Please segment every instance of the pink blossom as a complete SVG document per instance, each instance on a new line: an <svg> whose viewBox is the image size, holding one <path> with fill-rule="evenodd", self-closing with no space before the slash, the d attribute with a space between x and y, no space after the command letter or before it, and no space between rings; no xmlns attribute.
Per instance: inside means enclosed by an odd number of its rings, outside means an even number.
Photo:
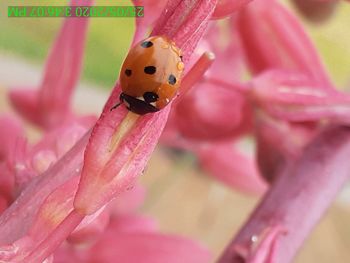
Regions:
<svg viewBox="0 0 350 263"><path fill-rule="evenodd" d="M239 190L249 193L261 194L266 190L267 186L261 177L256 165L255 161L251 159L248 155L237 150L233 144L225 143L219 143L221 144L209 145L204 145L196 149L198 158L201 165L204 170L209 172L219 180L224 182L227 185Z"/></svg>
<svg viewBox="0 0 350 263"><path fill-rule="evenodd" d="M117 84L94 129L85 153L85 161L77 194L74 203L75 208L82 214L90 214L95 212L116 195L132 185L145 166L150 155L156 144L167 119L170 107L152 115L148 115L141 117L129 112L123 107L110 111L114 104L118 101L120 90L119 84ZM190 60L190 56L203 33L204 28L215 6L215 1L185 1L174 7L170 4L166 9L168 11L163 13L154 29L153 34L165 35L174 40L182 50L185 62ZM166 24L159 24L167 17ZM190 32L196 32L190 38ZM184 13L183 10L189 11ZM179 24L183 19L183 23Z"/></svg>
<svg viewBox="0 0 350 263"><path fill-rule="evenodd" d="M134 38L131 45L132 46L146 37L147 31L151 29L151 28L155 23L162 12L162 11L167 3L167 1L163 0L150 0L146 1L138 0L132 0L134 6L143 6L146 13L143 17L137 17L135 20L135 29Z"/></svg>
<svg viewBox="0 0 350 263"><path fill-rule="evenodd" d="M77 118L70 113L68 100L61 95L66 93L71 94L80 67L85 28L86 23L76 19L67 19L59 36L47 64L49 74L39 90L41 102L36 96L18 93L11 95L25 117L44 128L51 128L35 147L24 148L20 156L23 163L23 169L14 173L19 194L15 201L0 217L1 245L0 259L6 262L42 262L49 257L66 238L72 243L92 242L103 233L108 224L109 216L119 216L118 208L108 207L112 212L104 211L105 207L116 195L120 197L133 186L138 175L144 168L150 155L156 144L167 118L170 107L156 114L140 117L128 112L122 107L111 111L121 90L118 82L99 119L92 131L88 129L94 119L86 117ZM170 2L154 30L173 39L183 49L185 61L189 61L192 52L204 31L208 20L215 7L215 1L187 1L177 6ZM164 237L159 234L144 234L139 231L131 239L130 248L118 252L127 257L133 257L133 246L145 247L145 240L152 246L145 248L146 254L151 253L150 262L158 257L162 263L166 257L171 261L178 262L178 254L170 251L180 251L199 262L207 261L210 255L205 249L199 248L184 239L172 237ZM74 68L66 81L62 72L50 71L54 57L65 58L67 54L68 60L58 60L56 68ZM73 47L77 48L77 52L57 48L61 43L64 47L70 43L74 43ZM48 86L56 92L55 103L50 104L52 97L48 91ZM90 254L90 258L103 256L102 249L100 255ZM120 234L121 241L129 238ZM37 114L45 109L44 116ZM190 42L187 35L191 35ZM186 249L193 252L189 254Z"/></svg>
<svg viewBox="0 0 350 263"><path fill-rule="evenodd" d="M223 18L229 16L233 14L231 13L237 12L241 8L252 0L220 0L217 5L214 11L212 18L215 19Z"/></svg>
<svg viewBox="0 0 350 263"><path fill-rule="evenodd" d="M275 1L270 1L269 5L264 5L262 1L256 0L239 13L238 26L243 40L246 56L253 74L261 73L250 81L248 95L255 108L255 131L259 168L266 179L273 184L253 213L223 254L218 262L291 262L307 236L334 199L337 193L349 178L349 168L346 163L349 149L349 133L347 115L348 95L335 90L306 34L293 16ZM263 41L267 34L270 36L271 42ZM256 25L253 30L247 30L252 24Z"/></svg>
<svg viewBox="0 0 350 263"><path fill-rule="evenodd" d="M38 90L26 90L19 89L10 92L10 99L15 109L26 119L41 127L49 129L72 117L72 112L70 108L72 93L80 75L85 39L89 19L76 18L75 20L66 19L48 57L43 79ZM93 1L85 0L72 0L72 5L90 6Z"/></svg>
<svg viewBox="0 0 350 263"><path fill-rule="evenodd" d="M348 157L350 153L349 123L350 99L348 94L336 90L311 41L294 15L275 0L171 0L166 1L150 1L144 4L151 11L144 20L136 19L135 43L147 35L163 35L174 41L182 50L186 68L178 98L167 107L156 113L139 116L122 107L111 110L119 101L121 86L117 82L98 120L93 116L77 116L71 111L70 99L80 73L88 20L66 19L48 58L42 83L37 90L28 91L18 90L10 93L10 99L16 111L25 119L43 129L42 138L35 144L27 143L21 122L16 118L3 116L0 120L0 143L4 146L0 151L0 262L113 262L117 259L124 262L208 262L212 254L201 245L182 237L161 233L154 219L139 214L136 210L143 202L145 191L137 182L161 136L164 144L190 151L197 157L202 169L230 187L249 193L264 194L258 206L222 254L219 262L290 262L308 235L349 177ZM242 152L238 144L247 136L255 138L256 152L248 154ZM71 4L91 5L91 1L80 0ZM222 28L215 19L228 17ZM248 69L251 74L249 81L245 75ZM135 5L144 3L134 0Z"/></svg>
<svg viewBox="0 0 350 263"><path fill-rule="evenodd" d="M238 15L237 27L241 37L247 60L251 70L255 74L267 69L282 69L302 72L320 83L325 90L332 86L328 75L311 41L306 34L298 20L285 8L275 0L270 0L268 5L265 1L255 0L252 4L246 5ZM270 41L266 41L267 37Z"/></svg>
<svg viewBox="0 0 350 263"><path fill-rule="evenodd" d="M72 262L113 262L117 259L123 262L148 262L152 263L161 262L191 262L195 263L208 262L210 256L206 250L194 243L180 237L175 237L158 233L153 230L144 230L144 225L147 224L147 219L130 220L128 217L125 229L118 221L112 221L108 228L98 242L88 249L78 249L74 250L70 247L66 246L60 249L56 255L56 262L63 262L67 263ZM136 226L142 224L142 231L137 230ZM109 248L112 243L114 245L113 249ZM132 227L134 223L136 227Z"/></svg>

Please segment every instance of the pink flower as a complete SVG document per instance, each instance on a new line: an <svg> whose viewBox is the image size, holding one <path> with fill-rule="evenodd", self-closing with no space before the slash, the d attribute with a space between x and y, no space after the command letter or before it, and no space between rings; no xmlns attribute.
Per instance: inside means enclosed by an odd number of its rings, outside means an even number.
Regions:
<svg viewBox="0 0 350 263"><path fill-rule="evenodd" d="M325 89L332 87L331 82L312 43L297 20L292 14L276 1L272 0L267 5L264 1L256 0L244 8L238 14L237 28L240 34L248 64L254 75L268 69L284 69L298 72L302 72L319 83ZM267 38L271 41L266 42Z"/></svg>
<svg viewBox="0 0 350 263"><path fill-rule="evenodd" d="M261 193L264 188L263 184L260 180L252 156L241 157L234 149L225 151L226 154L215 154L223 152L223 144L228 150L231 144L241 136L252 132L253 125L252 110L250 102L247 98L248 86L241 82L244 69L242 47L235 28L229 28L230 36L225 42L225 36L216 22L212 22L209 29L197 50L197 54L202 55L196 64L192 66L182 83L182 89L187 91L173 105L174 110L170 113L170 117L162 137L162 142L167 145L188 150L196 154L205 171L234 189L239 189L245 192L253 193ZM207 72L203 75L201 63L208 65L208 59L211 65ZM206 49L211 50L215 53L215 57L210 53L200 53ZM206 155L205 162L201 161L205 151ZM246 173L238 172L246 169ZM219 44L218 39L223 39ZM230 20L236 20L233 16ZM220 141L221 145L216 146ZM246 162L241 162L243 158Z"/></svg>
<svg viewBox="0 0 350 263"><path fill-rule="evenodd" d="M66 238L73 243L92 242L103 233L108 224L110 216L120 216L119 208L106 205L117 195L122 196L135 185L137 176L142 172L157 142L168 115L170 107L158 113L141 117L128 112L123 107L110 111L119 96L120 90L119 83L115 88L93 130L89 130L92 119L87 117L77 118L70 112L69 103L63 95L68 92L68 98L72 91L80 67L86 22L75 19L67 19L49 58L47 74L44 83L37 92L29 94L16 93L12 95L13 100L24 117L46 129L51 129L36 146L22 149L21 156L23 170L14 170L14 176L19 194L15 201L0 217L0 260L7 262L41 262L45 260L52 261L51 255ZM189 61L192 52L204 32L208 20L215 7L216 1L193 1L184 2L177 5L170 1L157 23L154 34L166 35L177 43L183 50L185 63ZM171 252L172 248L199 262L207 261L210 255L207 251L181 238L165 237L158 234L146 235L137 230L128 243L131 248L118 252L127 257L133 257L133 246L145 246L145 241L151 245L144 253L155 253L150 256L150 260L157 258L169 258L169 260L184 260ZM72 68L72 75L59 71L50 70L56 57L65 59L56 61L56 68L61 69ZM74 42L73 48L77 48L77 52L72 52L67 48L59 49L60 44L65 47ZM130 238L121 234L121 241ZM54 91L55 98L48 91ZM17 167L18 159L12 166ZM133 197L128 198L136 203L141 201L133 201ZM186 249L192 253L190 256Z"/></svg>
<svg viewBox="0 0 350 263"><path fill-rule="evenodd" d="M72 94L75 86L79 78L81 69L83 52L84 52L85 37L89 19L76 18L76 19L66 20L48 57L42 82L38 90L15 90L10 92L10 99L14 107L23 117L37 125L46 129L50 129L71 118L73 114L70 107ZM88 6L92 4L92 1L86 0L72 0L72 5Z"/></svg>
<svg viewBox="0 0 350 263"><path fill-rule="evenodd" d="M347 107L349 107L349 95L336 91L330 81L310 41L294 17L274 0L267 5L261 1L256 0L239 13L238 26L243 40L246 56L253 74L257 74L249 84L248 96L254 106L256 123L255 130L259 168L265 178L272 183L271 187L255 210L220 258L219 262L291 262L305 239L331 203L340 189L349 179L349 168L346 160L349 153L349 136ZM271 41L266 41L267 33Z"/></svg>
<svg viewBox="0 0 350 263"><path fill-rule="evenodd" d="M98 242L88 249L73 249L67 246L62 247L57 253L55 258L57 263L82 262L99 262L112 263L117 259L123 262L128 262L132 263L141 262L149 263L166 262L172 263L183 262L191 262L195 263L208 262L210 256L206 250L193 242L180 237L175 237L158 233L153 229L145 230L145 224L149 224L149 220L145 218L123 218L127 222L124 224L117 220L113 220ZM113 248L110 248L111 244L113 244Z"/></svg>
<svg viewBox="0 0 350 263"><path fill-rule="evenodd" d="M129 112L123 107L110 111L119 99L120 90L118 83L105 107L101 116L94 129L85 153L85 159L82 176L74 203L75 209L83 214L90 214L95 212L116 195L132 185L145 166L149 157L155 146L166 122L170 106L158 113L141 117ZM176 42L183 52L184 62L189 61L192 51L202 35L208 20L215 6L215 1L183 1L178 6L174 6L170 3L166 10L160 17L152 34L165 35ZM189 14L182 11L188 10ZM184 21L181 25L180 21Z"/></svg>
<svg viewBox="0 0 350 263"><path fill-rule="evenodd" d="M252 0L220 0L217 5L214 11L212 18L215 19L223 18L229 16L233 14L231 13L237 12L241 8Z"/></svg>
<svg viewBox="0 0 350 263"><path fill-rule="evenodd" d="M195 150L202 168L213 175L219 180L235 189L249 193L260 194L266 191L267 186L261 177L255 162L247 155L237 150L233 144L227 143L221 143L219 144L204 145Z"/></svg>
<svg viewBox="0 0 350 263"><path fill-rule="evenodd" d="M112 108L119 100L121 88L117 81L98 121L94 116L77 116L71 111L70 99L80 72L88 20L66 19L48 58L43 81L38 90L10 92L12 105L20 115L43 129L43 137L35 145L27 144L21 122L15 118L3 116L0 120L0 170L0 262L113 262L117 259L126 262L208 262L211 256L207 249L185 238L160 233L154 220L136 213L137 209L144 199L145 191L137 182L161 136L164 144L190 151L197 157L202 169L230 187L249 193L260 194L265 193L256 209L222 255L219 262L290 262L310 232L349 177L350 132L349 128L350 96L335 89L312 43L296 18L284 7L274 0L220 0L171 0L146 2L146 8L151 10L145 19L137 19L133 43L144 37L150 29L152 35L163 35L172 40L182 49L186 68L178 98L160 112L140 116L128 111L125 107ZM244 140L245 136L254 136L257 150L249 154L243 153L239 146ZM230 16L220 27L215 19ZM80 0L71 4L91 5L91 1ZM251 74L249 82L244 79L247 68ZM133 4L144 4L137 0Z"/></svg>

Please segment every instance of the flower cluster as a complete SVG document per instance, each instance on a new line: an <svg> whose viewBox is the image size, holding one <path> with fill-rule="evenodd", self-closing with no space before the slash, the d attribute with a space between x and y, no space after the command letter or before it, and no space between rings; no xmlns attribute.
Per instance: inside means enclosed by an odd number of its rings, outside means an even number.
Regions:
<svg viewBox="0 0 350 263"><path fill-rule="evenodd" d="M193 153L204 170L232 188L254 194L263 194L260 204L220 257L219 262L290 262L307 236L350 176L350 163L346 160L350 154L350 96L335 88L312 43L296 17L276 0L194 0L144 1L132 0L135 5L144 5L149 12L145 18L137 18L133 43L139 42L151 30L151 35L163 35L172 40L181 48L186 66L178 97L168 106L159 112L142 116L131 113L124 107L109 110L118 102L121 88L117 81L100 116L79 116L72 111L70 101L81 70L88 19L77 18L65 20L47 60L43 80L38 90L16 89L8 94L14 110L25 120L39 127L44 135L34 146L27 143L22 121L17 117L3 115L0 119L0 257L0 262L117 262L201 262L210 262L210 252L200 245L185 238L162 234L158 231L154 220L139 214L136 209L143 202L144 190L136 181L144 169L158 141L170 147L176 147ZM334 11L338 1L327 1L321 5L315 0L293 1L312 22L327 19ZM242 141L249 144L253 139L256 145L255 157L242 151ZM72 0L72 5L92 5L90 0ZM322 11L314 12L312 6L322 6Z"/></svg>

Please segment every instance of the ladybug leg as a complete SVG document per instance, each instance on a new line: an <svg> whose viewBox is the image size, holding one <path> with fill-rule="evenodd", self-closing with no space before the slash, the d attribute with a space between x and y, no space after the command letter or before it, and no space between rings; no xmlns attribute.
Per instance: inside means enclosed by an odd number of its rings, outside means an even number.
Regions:
<svg viewBox="0 0 350 263"><path fill-rule="evenodd" d="M115 109L121 105L123 103L121 102L118 103L109 110L111 111Z"/></svg>
<svg viewBox="0 0 350 263"><path fill-rule="evenodd" d="M120 98L120 102L118 103L109 110L111 111L115 109L120 106L123 102L123 93L121 93Z"/></svg>

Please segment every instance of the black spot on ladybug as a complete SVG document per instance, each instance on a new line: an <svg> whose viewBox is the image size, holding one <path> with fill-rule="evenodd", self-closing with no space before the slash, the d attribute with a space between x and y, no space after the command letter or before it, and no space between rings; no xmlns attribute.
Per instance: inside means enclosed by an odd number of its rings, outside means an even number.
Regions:
<svg viewBox="0 0 350 263"><path fill-rule="evenodd" d="M146 66L144 69L144 71L146 74L150 74L151 75L155 73L156 71L156 67L152 66Z"/></svg>
<svg viewBox="0 0 350 263"><path fill-rule="evenodd" d="M131 76L132 72L132 70L128 69L127 70L126 68L125 73L127 76Z"/></svg>
<svg viewBox="0 0 350 263"><path fill-rule="evenodd" d="M151 41L143 41L145 42L141 43L141 46L144 48L148 48L154 45L153 44Z"/></svg>
<svg viewBox="0 0 350 263"><path fill-rule="evenodd" d="M157 101L159 97L156 93L152 92L145 92L143 95L143 97L147 103L157 102L155 101Z"/></svg>
<svg viewBox="0 0 350 263"><path fill-rule="evenodd" d="M176 82L176 77L173 75L171 73L168 79L169 84L174 85Z"/></svg>

